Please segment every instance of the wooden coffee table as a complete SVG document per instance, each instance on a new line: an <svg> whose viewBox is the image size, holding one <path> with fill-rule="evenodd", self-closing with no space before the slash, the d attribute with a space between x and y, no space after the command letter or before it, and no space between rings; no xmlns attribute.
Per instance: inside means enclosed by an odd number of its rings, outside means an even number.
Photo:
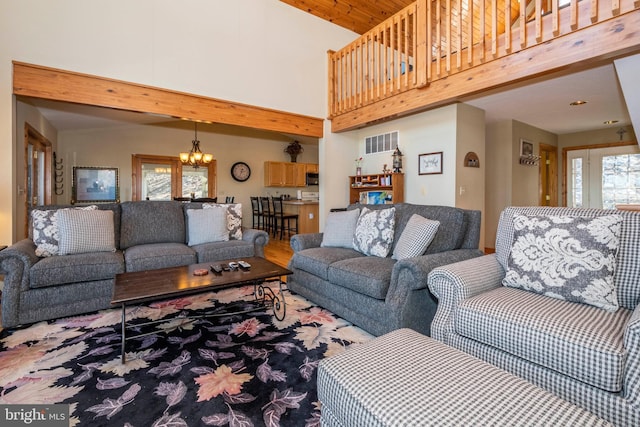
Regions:
<svg viewBox="0 0 640 427"><path fill-rule="evenodd" d="M219 276L210 270L211 265L225 265L232 261L239 261L234 259L201 264L144 271L116 274L114 289L111 304L122 306L122 326L121 359L125 364L125 344L127 339L143 336L149 334L142 334L130 337L125 336L128 326L126 322L126 306L198 293L249 284L253 284L256 300L261 303L261 308L272 305L275 317L279 320L283 320L286 313L286 304L282 290L282 280L278 283L279 288L277 293L264 283L268 279L279 278L293 273L289 270L260 257L242 258L252 266L249 270L224 271ZM194 275L195 270L207 269L208 274L203 276ZM233 313L210 315L205 314L192 317L201 317L226 316Z"/></svg>

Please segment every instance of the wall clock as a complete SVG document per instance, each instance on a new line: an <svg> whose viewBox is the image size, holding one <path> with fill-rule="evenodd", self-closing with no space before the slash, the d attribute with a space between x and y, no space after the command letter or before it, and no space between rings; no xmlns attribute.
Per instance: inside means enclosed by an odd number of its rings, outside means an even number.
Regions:
<svg viewBox="0 0 640 427"><path fill-rule="evenodd" d="M232 165L231 170L231 175L236 181L243 182L248 180L251 174L250 166L244 162L237 162Z"/></svg>

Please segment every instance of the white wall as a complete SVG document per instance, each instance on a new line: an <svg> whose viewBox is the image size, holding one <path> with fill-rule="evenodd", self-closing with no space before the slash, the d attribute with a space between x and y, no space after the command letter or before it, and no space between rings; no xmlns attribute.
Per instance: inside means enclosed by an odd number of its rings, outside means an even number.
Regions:
<svg viewBox="0 0 640 427"><path fill-rule="evenodd" d="M483 160L485 139L484 111L467 105L455 104L358 130L337 134L329 132L329 125L325 130L325 138L320 145L321 165L324 158L326 166L323 170L324 175L321 181L322 194L320 224L322 230L325 217L330 208L347 206L349 199L348 175L355 175L355 159L362 156L362 174L382 173L385 162L390 169L392 162L391 152L365 155L364 141L366 137L399 130L399 146L403 154L403 171L405 175L405 202L418 204L458 206L470 209L484 210L484 166L477 170L461 170L462 160L467 151L475 151ZM443 173L436 175L418 175L418 154L443 151ZM457 196L458 186L466 186L468 192L462 197Z"/></svg>
<svg viewBox="0 0 640 427"><path fill-rule="evenodd" d="M18 126L12 89L12 60L58 68L287 111L319 117L326 117L326 51L339 49L356 38L356 34L275 0L236 0L232 1L186 0L179 2L167 0L114 0L107 2L93 2L81 0L0 0L0 132L0 181L11 184L0 186L0 244L8 244L15 240L12 224L16 220L17 169L22 167L23 159L15 146Z"/></svg>

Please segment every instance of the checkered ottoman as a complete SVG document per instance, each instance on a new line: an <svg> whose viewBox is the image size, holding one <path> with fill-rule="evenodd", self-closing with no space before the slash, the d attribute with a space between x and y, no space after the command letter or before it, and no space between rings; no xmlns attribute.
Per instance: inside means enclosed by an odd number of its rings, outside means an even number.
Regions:
<svg viewBox="0 0 640 427"><path fill-rule="evenodd" d="M322 426L360 427L365 426L600 426L611 425L583 409L561 399L525 381L474 357L409 329L399 329L335 356L322 360L318 370L318 396L322 406L321 418Z"/></svg>

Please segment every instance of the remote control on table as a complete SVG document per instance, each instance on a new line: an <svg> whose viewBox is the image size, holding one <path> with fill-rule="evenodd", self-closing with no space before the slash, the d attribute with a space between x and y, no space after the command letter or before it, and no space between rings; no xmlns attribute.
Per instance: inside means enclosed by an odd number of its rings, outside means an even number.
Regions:
<svg viewBox="0 0 640 427"><path fill-rule="evenodd" d="M229 262L228 264L229 268L233 271L237 270L239 266L237 262Z"/></svg>
<svg viewBox="0 0 640 427"><path fill-rule="evenodd" d="M223 269L222 268L220 265L211 265L210 268L214 273L219 275L222 274Z"/></svg>
<svg viewBox="0 0 640 427"><path fill-rule="evenodd" d="M238 263L239 267L244 270L249 270L251 267L251 265L245 261L243 260L239 260Z"/></svg>

